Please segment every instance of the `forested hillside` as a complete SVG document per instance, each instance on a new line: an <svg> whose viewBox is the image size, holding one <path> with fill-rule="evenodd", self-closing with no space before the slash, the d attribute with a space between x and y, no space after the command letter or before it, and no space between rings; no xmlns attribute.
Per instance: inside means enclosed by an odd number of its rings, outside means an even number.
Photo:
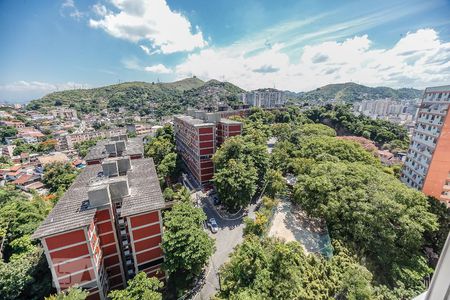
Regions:
<svg viewBox="0 0 450 300"><path fill-rule="evenodd" d="M28 105L28 109L39 110L60 106L64 106L73 108L82 113L98 112L106 108L114 110L124 107L130 110L138 111L142 114L155 113L157 116L168 115L179 112L188 107L195 107L200 108L208 106L215 105L220 101L225 102L236 103L238 98L238 94L244 92L244 90L230 83L213 80L206 82L194 77L170 83L129 82L97 88L70 90L50 93L40 99L34 100Z"/></svg>
<svg viewBox="0 0 450 300"><path fill-rule="evenodd" d="M338 84L330 84L303 94L300 99L309 101L314 100L326 100L335 99L349 102L360 101L366 99L380 99L384 98L407 99L419 98L422 94L421 90L409 88L394 89L387 87L369 87L349 82L348 83Z"/></svg>

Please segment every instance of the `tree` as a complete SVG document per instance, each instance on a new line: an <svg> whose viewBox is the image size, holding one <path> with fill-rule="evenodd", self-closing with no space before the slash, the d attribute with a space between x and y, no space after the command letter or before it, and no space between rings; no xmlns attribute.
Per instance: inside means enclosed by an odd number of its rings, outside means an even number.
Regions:
<svg viewBox="0 0 450 300"><path fill-rule="evenodd" d="M163 287L163 283L155 277L148 278L145 272L140 272L132 279L128 280L127 284L127 288L123 290L115 290L109 293L108 296L111 300L161 300L162 296L158 290Z"/></svg>
<svg viewBox="0 0 450 300"><path fill-rule="evenodd" d="M221 292L217 295L219 299L316 299L373 299L373 288L371 284L371 273L364 267L358 264L354 257L338 243L335 243L335 255L329 261L314 255L305 255L301 245L297 242L285 243L279 240L271 238L260 239L253 235L249 235L245 238L243 243L236 247L229 260L220 270L220 276L222 284Z"/></svg>
<svg viewBox="0 0 450 300"><path fill-rule="evenodd" d="M58 294L55 294L45 298L45 300L85 300L89 294L88 292L79 288L75 287L71 287L68 289Z"/></svg>
<svg viewBox="0 0 450 300"><path fill-rule="evenodd" d="M433 197L426 197L429 204L429 212L437 216L438 230L434 231L428 230L425 233L425 246L432 248L435 253L440 254L443 249L446 239L450 231L450 209L445 204L441 202L437 199Z"/></svg>
<svg viewBox="0 0 450 300"><path fill-rule="evenodd" d="M44 170L43 181L48 187L51 192L55 192L59 190L65 191L73 182L79 173L80 172L69 163L63 163L57 162L46 165Z"/></svg>
<svg viewBox="0 0 450 300"><path fill-rule="evenodd" d="M171 152L164 156L164 157L158 165L157 168L158 174L160 178L167 181L168 178L173 176L175 174L180 163L178 160L178 154L175 152Z"/></svg>
<svg viewBox="0 0 450 300"><path fill-rule="evenodd" d="M338 139L333 137L319 136L315 136L309 138L303 142L298 153L300 157L313 159L317 161L336 161L363 162L372 165L380 165L379 161L372 154L367 151L358 143L346 140Z"/></svg>
<svg viewBox="0 0 450 300"><path fill-rule="evenodd" d="M86 141L80 142L75 144L74 148L77 150L80 157L85 157L88 153L91 147L92 147L97 144L97 142L101 139L99 138L95 139L87 140Z"/></svg>
<svg viewBox="0 0 450 300"><path fill-rule="evenodd" d="M34 247L34 249L25 255L16 257L16 259L12 259L8 262L0 261L0 294L2 298L6 300L13 299L22 299L39 300L44 298L44 296L49 294L51 289L51 275L46 260L40 247Z"/></svg>
<svg viewBox="0 0 450 300"><path fill-rule="evenodd" d="M227 207L233 210L236 210L249 204L257 189L258 175L257 170L250 161L247 165L241 161L238 161L234 159L230 159L227 163L215 172L213 180L221 200Z"/></svg>
<svg viewBox="0 0 450 300"><path fill-rule="evenodd" d="M300 175L294 190L294 201L302 206L312 216L323 218L326 222L331 235L345 242L347 246L369 261L368 264L378 279L392 285L406 273L411 272L411 266L420 266L420 250L424 242L423 235L426 230L432 231L437 228L436 217L428 211L428 206L425 196L418 191L408 188L392 176L385 173L379 168L360 163L329 162L313 165L308 173ZM420 267L415 269L419 274L410 277L417 278L426 276L430 270ZM407 288L415 288L422 285L422 279L410 284Z"/></svg>
<svg viewBox="0 0 450 300"><path fill-rule="evenodd" d="M176 202L171 211L167 211L164 216L164 220L165 232L162 245L165 253L165 258L164 267L169 273L170 280L176 284L179 289L189 285L194 278L199 275L206 264L214 249L214 240L210 238L203 228L203 222L207 219L202 209L194 207L190 201Z"/></svg>
<svg viewBox="0 0 450 300"><path fill-rule="evenodd" d="M5 142L5 138L10 137L15 137L18 132L16 128L9 126L3 126L1 127L0 128L0 140L3 144Z"/></svg>
<svg viewBox="0 0 450 300"><path fill-rule="evenodd" d="M312 136L324 136L335 137L336 135L336 131L332 128L328 126L321 124L305 124L299 126L295 128L291 135L291 142L297 145L299 144L306 139Z"/></svg>
<svg viewBox="0 0 450 300"><path fill-rule="evenodd" d="M278 194L284 191L286 187L286 182L281 172L282 171L277 170L269 169L266 174L265 181L266 185L265 192L269 197L274 198Z"/></svg>
<svg viewBox="0 0 450 300"><path fill-rule="evenodd" d="M213 157L213 160L216 170L220 170L232 159L243 162L246 164L252 164L257 169L258 177L262 182L269 165L269 156L266 148L266 144L255 143L251 137L235 136L227 139L216 152Z"/></svg>

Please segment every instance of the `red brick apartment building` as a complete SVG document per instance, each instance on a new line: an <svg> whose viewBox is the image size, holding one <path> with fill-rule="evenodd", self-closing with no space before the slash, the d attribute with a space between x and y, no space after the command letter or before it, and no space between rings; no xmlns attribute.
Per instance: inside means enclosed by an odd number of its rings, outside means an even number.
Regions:
<svg viewBox="0 0 450 300"><path fill-rule="evenodd" d="M33 239L41 239L56 289L60 292L76 284L90 293L88 299L107 299L108 291L125 287L127 279L131 278L140 270L164 280L165 274L159 270L165 258L161 246L163 229L161 211L165 205L152 158L138 158L131 160L130 156L117 156L117 152L104 158L98 163L88 165L58 202L48 216L33 235Z"/></svg>
<svg viewBox="0 0 450 300"><path fill-rule="evenodd" d="M443 202L450 206L450 116L449 112L450 106L450 86L446 86L430 87L425 90L416 121L416 126L408 152L406 161L402 171L401 180L411 187L422 190L426 195L433 196Z"/></svg>
<svg viewBox="0 0 450 300"><path fill-rule="evenodd" d="M213 177L214 171L213 163L211 159L216 150L224 141L228 137L242 134L242 123L223 118L224 115L228 116L241 114L241 111L228 111L212 113L207 113L203 111L198 111L188 110L188 115L179 115L174 117L174 127L177 150L180 154L185 164L198 183L203 186L207 185Z"/></svg>

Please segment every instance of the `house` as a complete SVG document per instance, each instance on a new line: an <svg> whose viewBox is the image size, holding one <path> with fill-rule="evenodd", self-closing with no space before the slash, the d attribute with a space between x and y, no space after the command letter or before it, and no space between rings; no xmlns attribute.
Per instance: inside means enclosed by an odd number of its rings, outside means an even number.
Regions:
<svg viewBox="0 0 450 300"><path fill-rule="evenodd" d="M29 174L21 174L16 180L12 181L12 185L13 184L18 188L24 191L28 192L31 190L43 189L44 185L41 181L41 177L37 175Z"/></svg>

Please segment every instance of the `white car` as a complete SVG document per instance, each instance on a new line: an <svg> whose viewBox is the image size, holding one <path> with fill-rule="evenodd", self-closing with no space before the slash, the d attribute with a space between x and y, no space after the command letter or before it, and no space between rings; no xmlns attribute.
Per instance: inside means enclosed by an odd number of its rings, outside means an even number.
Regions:
<svg viewBox="0 0 450 300"><path fill-rule="evenodd" d="M217 233L219 229L216 221L215 218L211 218L208 223L208 228L209 226L212 233Z"/></svg>

